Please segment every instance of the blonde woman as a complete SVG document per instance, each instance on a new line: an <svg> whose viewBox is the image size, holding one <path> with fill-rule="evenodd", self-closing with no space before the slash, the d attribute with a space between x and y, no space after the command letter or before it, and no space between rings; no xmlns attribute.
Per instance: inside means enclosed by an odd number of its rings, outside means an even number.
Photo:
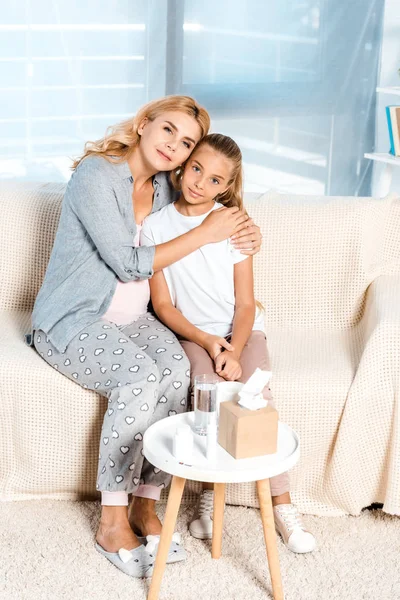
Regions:
<svg viewBox="0 0 400 600"><path fill-rule="evenodd" d="M169 477L148 463L143 457L142 442L144 432L154 421L187 409L186 402L190 378L189 363L176 337L148 312L149 280L153 274L206 244L221 241L236 233L242 248L251 248L250 254L257 252L261 241L259 229L237 208L226 208L214 212L198 227L178 238L151 248L139 245L140 225L146 216L168 204L176 198L168 176L185 162L196 145L209 132L209 114L190 97L172 96L150 103L142 108L135 117L111 128L103 139L85 146L85 154L73 164L74 171L65 193L59 225L47 271L33 309L31 343L48 364L86 389L94 390L109 399L101 433L97 485L102 497L101 517L96 537L96 549L124 572L133 577L150 576L154 559L135 534L158 536L162 529L154 508L161 491L169 483ZM170 550L169 563L186 558L179 539L175 538ZM133 509L128 517L128 493L134 496Z"/></svg>

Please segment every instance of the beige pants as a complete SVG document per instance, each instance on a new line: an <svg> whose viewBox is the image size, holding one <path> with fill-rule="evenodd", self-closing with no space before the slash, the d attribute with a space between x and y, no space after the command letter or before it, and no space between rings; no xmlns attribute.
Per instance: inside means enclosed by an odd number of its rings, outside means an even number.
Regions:
<svg viewBox="0 0 400 600"><path fill-rule="evenodd" d="M242 375L239 381L246 382L257 367L264 370L270 370L270 363L265 334L260 331L253 331L241 354L240 362L242 369ZM191 363L191 388L193 389L194 376L202 374L215 374L215 366L213 361L207 351L200 346L192 342L184 340L179 340ZM290 491L289 478L288 473L284 473L270 479L271 491L272 496L277 496ZM275 406L269 386L264 389L264 397L269 400L271 406ZM223 378L217 375L220 381L224 381Z"/></svg>

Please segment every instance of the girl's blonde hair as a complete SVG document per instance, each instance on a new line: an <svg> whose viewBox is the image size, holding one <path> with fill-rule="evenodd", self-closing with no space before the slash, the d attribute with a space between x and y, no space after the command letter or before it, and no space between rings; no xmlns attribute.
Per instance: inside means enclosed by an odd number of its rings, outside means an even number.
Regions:
<svg viewBox="0 0 400 600"><path fill-rule="evenodd" d="M242 161L242 154L240 149L236 142L231 138L222 134L216 133L205 135L197 145L195 151L206 145L230 160L232 164L232 172L226 191L216 196L214 200L228 207L238 206L241 210L243 207L243 184ZM171 173L171 181L179 192L181 188L181 182L185 166L184 164L180 169Z"/></svg>
<svg viewBox="0 0 400 600"><path fill-rule="evenodd" d="M208 112L196 102L193 98L186 96L172 95L151 102L142 107L133 118L128 119L108 128L104 137L94 142L87 142L84 147L84 154L73 162L72 170L76 169L80 162L89 156L94 154L101 155L111 162L121 162L127 159L133 150L140 142L140 136L138 133L139 126L146 117L149 121L153 121L163 113L169 111L180 111L194 118L200 127L202 139L208 133L210 125L210 118Z"/></svg>

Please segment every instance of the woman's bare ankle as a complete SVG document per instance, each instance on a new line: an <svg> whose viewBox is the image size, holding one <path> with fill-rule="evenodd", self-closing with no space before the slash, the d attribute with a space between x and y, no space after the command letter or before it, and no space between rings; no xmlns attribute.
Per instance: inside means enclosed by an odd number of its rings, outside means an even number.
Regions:
<svg viewBox="0 0 400 600"><path fill-rule="evenodd" d="M134 531L141 535L159 535L161 532L162 526L155 510L155 500L141 497L134 497L129 513L129 521L131 526Z"/></svg>
<svg viewBox="0 0 400 600"><path fill-rule="evenodd" d="M105 526L110 526L110 527L123 524L128 524L128 506L102 506L101 514L100 523Z"/></svg>
<svg viewBox="0 0 400 600"><path fill-rule="evenodd" d="M140 543L131 528L128 519L126 507L106 507L102 506L102 513L96 537L97 543L105 550L109 552L116 552L121 548L132 549L138 547ZM125 508L125 512L121 511L108 510L106 509Z"/></svg>

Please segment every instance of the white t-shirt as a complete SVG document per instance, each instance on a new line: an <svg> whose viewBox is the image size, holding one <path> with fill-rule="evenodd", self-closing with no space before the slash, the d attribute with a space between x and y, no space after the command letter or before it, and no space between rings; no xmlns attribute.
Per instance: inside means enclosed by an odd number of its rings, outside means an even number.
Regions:
<svg viewBox="0 0 400 600"><path fill-rule="evenodd" d="M223 337L231 335L235 308L234 281L234 265L248 258L233 247L228 239L217 243L207 244L163 270L173 305L194 325L205 332ZM177 237L200 225L211 211L199 216L184 216L176 209L173 202L157 212L151 214L144 220L140 240L141 245L159 245ZM264 331L264 321L262 312L258 310L253 329ZM211 210L222 208L221 204L215 203Z"/></svg>

